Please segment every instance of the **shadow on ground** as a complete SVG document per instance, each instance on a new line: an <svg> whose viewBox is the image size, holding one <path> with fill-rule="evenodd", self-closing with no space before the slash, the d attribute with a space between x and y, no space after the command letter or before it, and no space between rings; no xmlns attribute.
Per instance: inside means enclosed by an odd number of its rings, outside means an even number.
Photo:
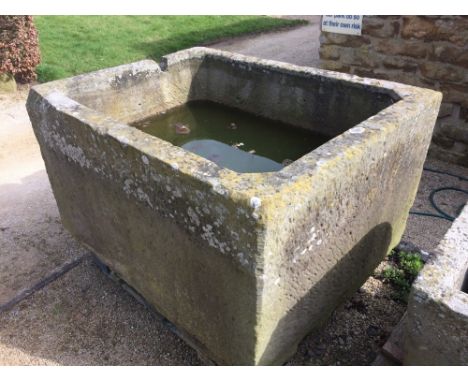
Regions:
<svg viewBox="0 0 468 382"><path fill-rule="evenodd" d="M118 285L101 273L88 257L82 264L9 310L0 314L0 364L17 365L44 364L77 365L197 365L202 364L195 352L172 332L146 308L138 302ZM287 364L294 365L370 364L404 311L404 307L387 297L375 294L377 280L370 278L366 284L343 305L335 311L323 330L317 331L301 342L298 351ZM377 293L386 293L380 284Z"/></svg>

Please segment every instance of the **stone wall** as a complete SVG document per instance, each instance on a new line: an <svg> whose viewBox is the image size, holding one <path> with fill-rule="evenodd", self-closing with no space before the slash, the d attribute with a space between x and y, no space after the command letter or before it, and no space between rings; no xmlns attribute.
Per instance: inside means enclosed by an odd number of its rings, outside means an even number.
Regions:
<svg viewBox="0 0 468 382"><path fill-rule="evenodd" d="M375 78L381 78L442 91L444 96L429 152L431 156L468 167L468 16L363 16L362 36L355 36L325 32L321 32L320 43L321 68Z"/></svg>

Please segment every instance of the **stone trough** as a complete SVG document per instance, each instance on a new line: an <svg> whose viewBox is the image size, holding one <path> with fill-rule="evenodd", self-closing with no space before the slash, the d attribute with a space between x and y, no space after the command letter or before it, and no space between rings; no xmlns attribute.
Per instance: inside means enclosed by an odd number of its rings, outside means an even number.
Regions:
<svg viewBox="0 0 468 382"><path fill-rule="evenodd" d="M424 267L413 285L408 304L408 312L405 324L404 365L468 365L468 203L444 237L429 261Z"/></svg>
<svg viewBox="0 0 468 382"><path fill-rule="evenodd" d="M253 58L204 48L194 48L165 56L160 63L147 60L36 86L30 92L27 107L65 227L174 325L190 337L190 343L215 363L252 365L283 364L295 351L298 343L311 330L319 327L342 301L358 289L380 261L400 240L418 185L442 95L438 92L399 84ZM331 139L277 172L237 173L129 125L135 122L193 100L208 100L325 134Z"/></svg>

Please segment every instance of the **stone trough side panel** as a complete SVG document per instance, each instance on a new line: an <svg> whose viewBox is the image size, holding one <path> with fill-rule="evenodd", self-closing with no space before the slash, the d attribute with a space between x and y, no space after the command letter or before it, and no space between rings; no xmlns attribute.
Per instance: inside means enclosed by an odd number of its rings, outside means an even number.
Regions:
<svg viewBox="0 0 468 382"><path fill-rule="evenodd" d="M468 365L468 203L439 245L430 261L424 268L414 283L408 306L408 318L406 323L405 350L404 363L408 365Z"/></svg>
<svg viewBox="0 0 468 382"><path fill-rule="evenodd" d="M263 289L259 330L262 335L259 340L261 363L274 363L286 356L278 349L288 349L292 355L297 347L297 340L322 324L339 302L345 299L360 286L389 251L398 243L405 228L408 212L414 200L431 134L426 126L433 126L440 101L440 95L422 93L420 98L415 98L409 109L402 103L397 103L334 139L331 145L317 149L316 171L298 177L294 184L264 202L266 207L271 206L267 218L267 235L265 240ZM433 109L432 113L421 112Z"/></svg>
<svg viewBox="0 0 468 382"><path fill-rule="evenodd" d="M385 79L441 91L444 95L433 137L429 155L468 167L468 16L363 16L362 36L356 36L322 32L320 39L321 68L354 74L367 77Z"/></svg>
<svg viewBox="0 0 468 382"><path fill-rule="evenodd" d="M78 103L120 122L131 123L187 102L192 97L191 93L193 72L197 72L202 59L192 59L192 60L174 64L164 70L154 61L146 60L97 71L57 81L47 83L47 88L61 92Z"/></svg>
<svg viewBox="0 0 468 382"><path fill-rule="evenodd" d="M249 364L253 358L255 336L254 332L256 308L255 257L258 245L259 223L251 215L251 207L233 203L235 196L228 195L219 181L219 168L213 164L197 167L197 176L207 181L201 182L185 173L185 165L190 159L184 151L79 104L60 93L41 85L42 95L31 89L28 101L28 109L46 166L64 226L77 238L85 244L174 324L188 333L197 334L193 341L210 358L220 364ZM137 150L129 142L138 143Z"/></svg>

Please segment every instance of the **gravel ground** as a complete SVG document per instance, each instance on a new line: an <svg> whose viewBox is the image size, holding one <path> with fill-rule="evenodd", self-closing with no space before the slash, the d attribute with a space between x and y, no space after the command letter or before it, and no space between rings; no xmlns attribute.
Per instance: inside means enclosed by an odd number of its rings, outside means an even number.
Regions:
<svg viewBox="0 0 468 382"><path fill-rule="evenodd" d="M331 317L323 328L307 336L301 343L295 356L286 365L370 365L375 359L383 345L402 316L406 309L405 305L392 299L393 288L372 275L359 290L346 302L333 312ZM390 263L383 261L376 270L376 276Z"/></svg>
<svg viewBox="0 0 468 382"><path fill-rule="evenodd" d="M149 310L138 302L118 285L101 273L91 260L85 259L83 263L9 310L0 314L0 365L197 365L204 364L197 358L197 353L174 334ZM301 343L297 352L287 365L365 365L370 364L405 310L405 306L390 299L392 288L371 276L356 294L337 310L323 329L306 337Z"/></svg>
<svg viewBox="0 0 468 382"><path fill-rule="evenodd" d="M407 227L402 240L411 243L419 248L429 252L434 250L451 225L450 221L443 219L409 214ZM468 190L468 182L452 176L427 171L423 171L422 177L416 198L411 211L437 213L431 205L429 201L429 195L434 190L443 187L453 187ZM458 207L468 202L468 195L457 191L444 191L437 194L435 198L436 203L445 211L455 217ZM425 162L425 167L447 172L468 178L468 168L429 158Z"/></svg>
<svg viewBox="0 0 468 382"><path fill-rule="evenodd" d="M99 271L92 261L86 259L83 263L57 280L6 312L0 314L0 365L198 365L200 362L195 352L151 314L152 313Z"/></svg>

